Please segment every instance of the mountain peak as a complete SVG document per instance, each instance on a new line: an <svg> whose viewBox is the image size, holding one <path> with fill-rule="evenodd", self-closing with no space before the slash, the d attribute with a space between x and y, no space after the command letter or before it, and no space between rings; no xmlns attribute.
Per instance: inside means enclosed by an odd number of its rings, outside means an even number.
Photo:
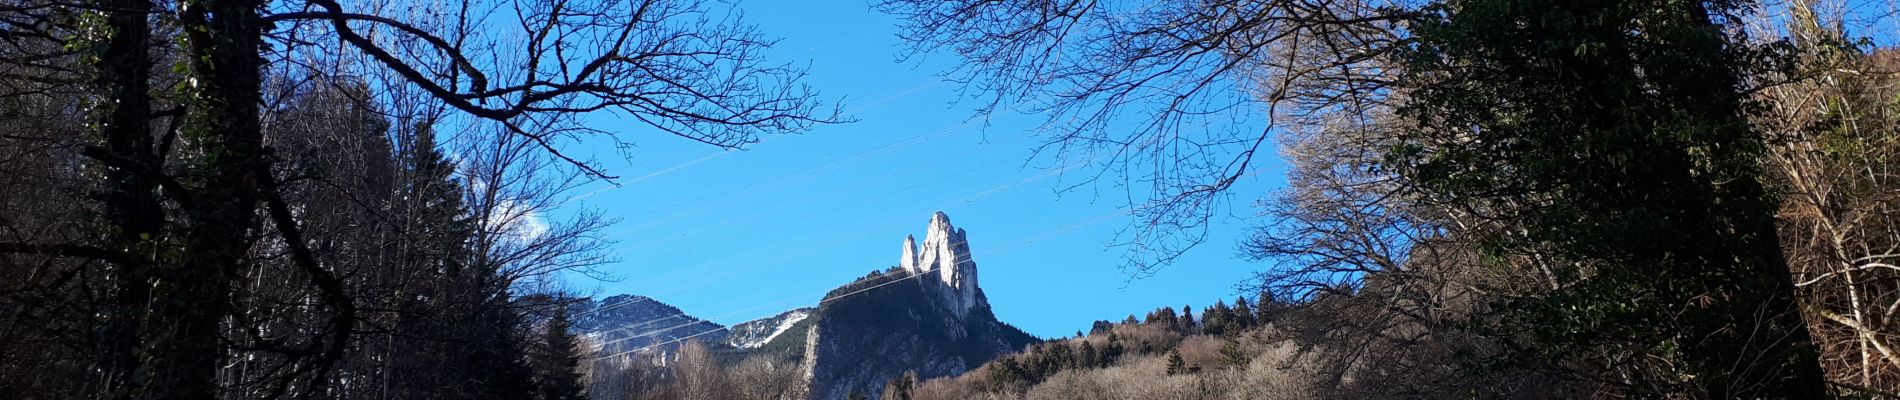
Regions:
<svg viewBox="0 0 1900 400"><path fill-rule="evenodd" d="M937 283L933 292L937 293L945 305L960 316L967 314L970 309L976 307L979 303L976 267L971 257L967 239L967 232L952 225L947 214L939 211L932 214L921 248L914 250L915 244L914 236L907 236L900 266L926 284Z"/></svg>

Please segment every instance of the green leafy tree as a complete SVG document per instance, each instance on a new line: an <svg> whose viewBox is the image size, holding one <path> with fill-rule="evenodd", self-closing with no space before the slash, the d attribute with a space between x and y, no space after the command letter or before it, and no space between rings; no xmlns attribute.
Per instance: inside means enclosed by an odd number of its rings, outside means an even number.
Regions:
<svg viewBox="0 0 1900 400"><path fill-rule="evenodd" d="M1166 360L1166 369L1165 371L1167 375L1174 375L1188 372L1187 371L1184 360L1177 351L1170 351Z"/></svg>
<svg viewBox="0 0 1900 400"><path fill-rule="evenodd" d="M1392 167L1469 228L1459 234L1475 236L1486 262L1515 270L1517 294L1480 320L1519 355L1617 385L1644 397L1666 395L1717 398L1822 398L1826 393L1807 328L1795 305L1788 267L1778 249L1774 200L1764 188L1760 160L1764 145L1747 121L1753 109L1743 86L1750 66L1774 64L1775 54L1753 46L1725 23L1753 4L1734 0L1667 2L1637 1L1447 0L1426 9L1413 25L1416 36L1406 55L1410 93L1399 113L1418 126L1388 153Z"/></svg>

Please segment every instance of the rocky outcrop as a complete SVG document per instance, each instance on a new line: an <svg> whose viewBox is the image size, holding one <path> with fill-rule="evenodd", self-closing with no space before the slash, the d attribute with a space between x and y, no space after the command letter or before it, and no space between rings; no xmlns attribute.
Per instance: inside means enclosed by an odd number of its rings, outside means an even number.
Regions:
<svg viewBox="0 0 1900 400"><path fill-rule="evenodd" d="M976 265L971 258L966 232L951 225L948 216L940 212L933 215L920 249L913 238L906 239L898 267L872 274L831 291L810 319L810 330L804 335L810 399L842 399L855 392L875 397L889 379L914 371L922 379L959 374L1000 355L1018 351L1037 340L1020 330L996 320L976 280Z"/></svg>
<svg viewBox="0 0 1900 400"><path fill-rule="evenodd" d="M930 287L934 295L940 298L945 306L960 316L966 315L970 310L988 304L979 304L982 300L978 295L976 263L971 259L967 232L953 226L945 213L936 211L931 218L921 250L914 250L914 237L906 237L900 267L922 281L934 281L941 284Z"/></svg>

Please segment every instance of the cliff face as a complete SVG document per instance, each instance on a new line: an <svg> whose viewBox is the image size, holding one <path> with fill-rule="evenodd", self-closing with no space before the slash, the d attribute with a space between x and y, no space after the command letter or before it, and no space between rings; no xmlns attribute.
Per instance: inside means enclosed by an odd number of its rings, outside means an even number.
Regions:
<svg viewBox="0 0 1900 400"><path fill-rule="evenodd" d="M976 263L971 258L966 231L952 226L947 215L936 211L929 223L925 239L920 250L915 250L913 237L906 237L900 268L922 280L934 280L941 284L924 286L935 296L939 297L943 305L959 316L965 316L974 308L987 307L987 303L978 294Z"/></svg>
<svg viewBox="0 0 1900 400"><path fill-rule="evenodd" d="M905 239L898 266L873 273L828 292L817 307L790 310L774 316L733 325L730 329L687 315L670 306L640 296L619 296L575 306L576 329L607 354L635 351L668 359L680 340L693 339L713 344L727 362L761 355L803 365L810 400L844 399L854 391L877 397L888 380L913 371L922 379L960 374L998 356L1019 351L1037 339L996 319L979 285L966 231L952 226L946 214L933 214L921 245L913 236Z"/></svg>
<svg viewBox="0 0 1900 400"><path fill-rule="evenodd" d="M922 379L962 373L997 356L1020 350L1037 339L1019 330L996 320L977 282L975 264L971 259L965 231L951 226L947 216L939 212L933 216L921 250L916 248L914 239L906 239L899 267L870 275L831 291L811 316L810 330L805 334L805 366L812 399L842 399L854 391L876 396L886 381L912 370Z"/></svg>

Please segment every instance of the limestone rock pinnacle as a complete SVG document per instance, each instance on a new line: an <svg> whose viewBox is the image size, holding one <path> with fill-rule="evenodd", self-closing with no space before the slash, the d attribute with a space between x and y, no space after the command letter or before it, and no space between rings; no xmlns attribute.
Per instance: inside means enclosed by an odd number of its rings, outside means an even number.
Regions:
<svg viewBox="0 0 1900 400"><path fill-rule="evenodd" d="M919 281L936 287L941 301L960 316L967 313L970 309L978 305L976 267L970 255L966 231L953 226L945 213L939 211L932 215L922 246L914 251L915 243L914 236L906 239L903 258L899 265L905 270L917 276Z"/></svg>

